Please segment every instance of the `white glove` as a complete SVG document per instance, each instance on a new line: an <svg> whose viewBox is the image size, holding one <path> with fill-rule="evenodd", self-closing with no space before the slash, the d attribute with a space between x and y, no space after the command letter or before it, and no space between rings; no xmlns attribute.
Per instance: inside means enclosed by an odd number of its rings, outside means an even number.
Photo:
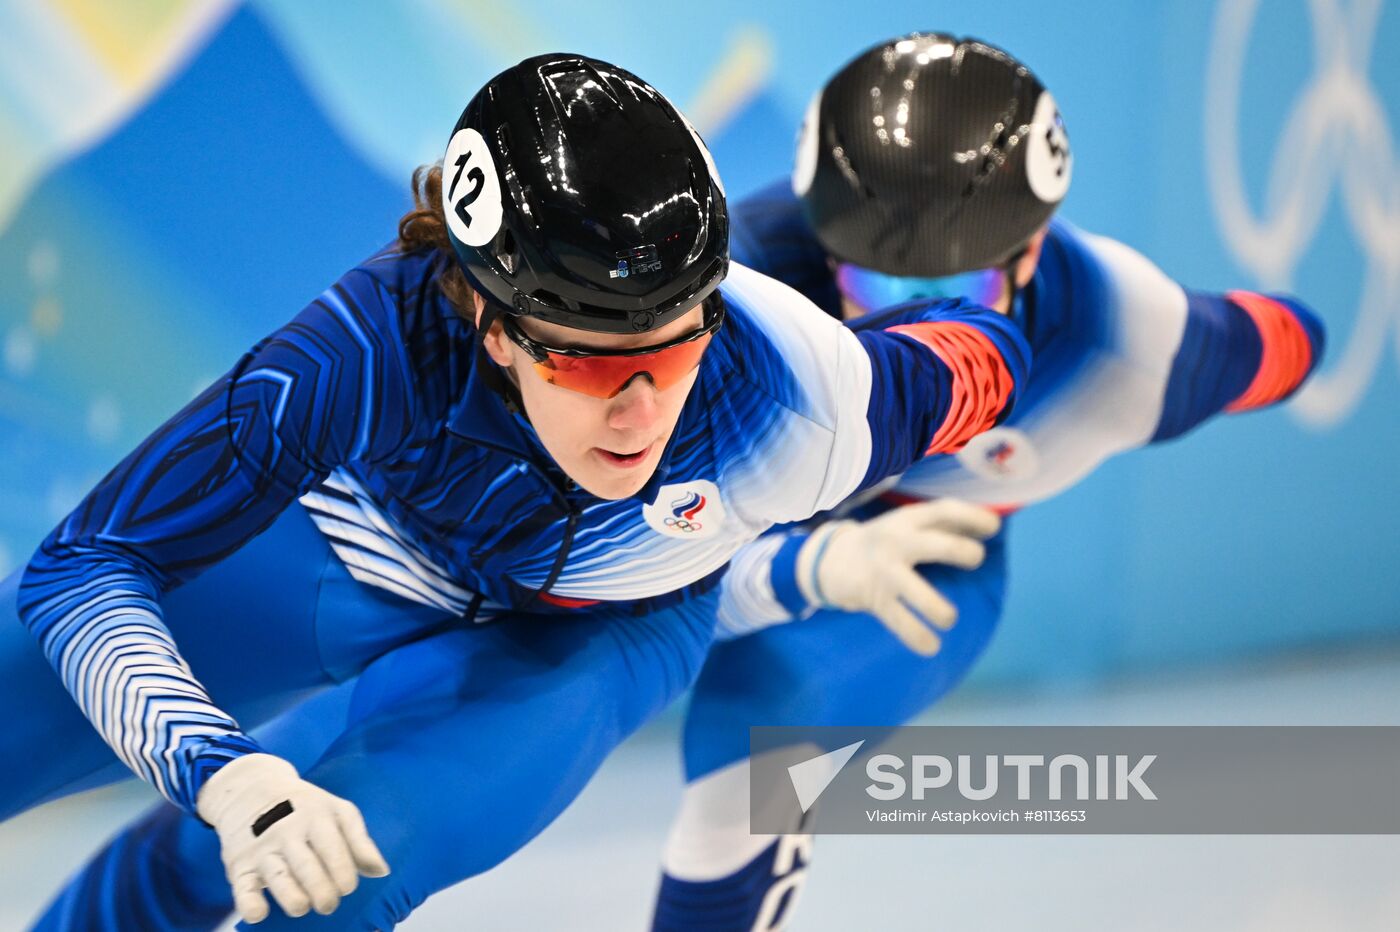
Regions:
<svg viewBox="0 0 1400 932"><path fill-rule="evenodd" d="M369 836L358 807L301 779L292 764L273 755L257 753L236 759L216 772L199 791L196 807L199 816L217 830L227 877L233 889L235 907L243 920L254 924L266 918L269 908L262 891L267 888L287 915L300 918L312 907L323 916L335 911L342 897L356 890L359 872L371 878L388 875L389 867Z"/></svg>
<svg viewBox="0 0 1400 932"><path fill-rule="evenodd" d="M957 614L954 606L914 570L917 565L936 562L964 569L977 568L986 556L981 540L995 535L1000 527L1000 519L994 512L962 501L946 498L904 506L865 522L834 521L820 527L796 555L797 578L805 596L813 604L875 615L908 649L929 657L939 650L941 641L924 620L944 630L953 627Z"/></svg>

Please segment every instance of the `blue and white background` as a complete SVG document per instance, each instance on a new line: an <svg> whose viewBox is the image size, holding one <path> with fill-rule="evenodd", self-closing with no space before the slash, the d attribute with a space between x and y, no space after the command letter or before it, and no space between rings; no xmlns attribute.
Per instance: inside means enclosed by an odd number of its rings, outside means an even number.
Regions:
<svg viewBox="0 0 1400 932"><path fill-rule="evenodd" d="M1400 26L1400 4L1378 0L1092 0L849 4L830 0L637 4L599 0L416 0L368 5L319 0L0 0L0 573L21 565L42 536L141 437L351 264L392 237L413 167L437 157L466 98L493 73L529 54L568 48L619 62L679 102L706 136L735 199L786 171L796 127L810 93L847 58L879 39L921 27L974 35L1008 48L1035 68L1065 112L1078 164L1063 213L1082 227L1127 241L1189 286L1292 290L1317 308L1329 327L1329 353L1315 382L1285 409L1220 421L1175 444L1111 463L1074 491L1016 518L1008 617L972 692L1022 720L1093 720L1116 709L1114 696L1172 676L1170 691L1140 708L1139 720L1212 720L1198 698L1260 674L1260 689L1223 693L1220 703L1276 725L1325 707L1337 721L1384 721L1400 691L1400 554ZM1129 849L1037 838L1033 848L1054 861L1070 846L1110 873ZM1321 675L1309 688L1258 670L1262 662ZM607 780L673 779L668 758ZM96 838L81 820L62 855L71 861ZM23 858L26 836L5 827L0 852ZM639 890L649 890L648 855L636 854ZM645 911L640 893L622 914L635 926ZM1364 863L1400 863L1394 844ZM637 852L660 847L658 824ZM836 872L821 895L840 893Z"/></svg>

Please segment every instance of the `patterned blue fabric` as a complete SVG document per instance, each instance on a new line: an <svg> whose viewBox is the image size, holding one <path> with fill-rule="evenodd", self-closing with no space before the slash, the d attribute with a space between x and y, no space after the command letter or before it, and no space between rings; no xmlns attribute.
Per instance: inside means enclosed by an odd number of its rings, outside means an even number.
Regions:
<svg viewBox="0 0 1400 932"><path fill-rule="evenodd" d="M1024 331L1035 357L1032 372L1003 426L1012 432L1004 438L987 434L987 444L957 456L927 457L908 470L898 488L908 496L955 495L988 504L1020 507L1065 490L1109 456L1183 434L1223 411L1252 381L1260 363L1260 336L1251 318L1224 295L1183 289L1138 254L1119 243L1081 231L1065 220L1052 220L1033 279L1022 291L1012 314ZM840 316L840 298L824 251L803 214L800 202L783 179L737 206L733 213L735 250L748 264L804 293L831 315ZM1291 311L1310 338L1314 369L1324 350L1322 323L1307 307L1290 298L1272 296ZM1039 463L1035 472L976 461L975 457L1024 452Z"/></svg>
<svg viewBox="0 0 1400 932"><path fill-rule="evenodd" d="M309 493L326 508L350 506L343 491L358 489L360 526L333 540L338 554L367 578L375 571L434 575L501 608L560 612L559 601L630 602L638 612L657 609L709 588L736 549L775 522L795 520L835 504L862 484L904 467L921 455L947 406L948 368L918 343L891 334L854 337L789 291L738 266L723 287L730 317L712 344L659 469L639 495L619 501L601 501L572 486L550 461L527 423L511 414L487 382L475 332L451 309L436 286L438 255L383 251L351 271L155 433L113 470L39 548L22 579L18 610L82 709L126 764L188 810L207 776L256 745L214 704L181 657L161 616L160 597L260 534L294 500ZM651 510L659 495L683 493L700 481L717 491L704 539L667 534ZM997 315L962 313L1002 348L1016 383L1024 377L1027 353L1021 335ZM354 565L349 555L357 532L376 534L422 566ZM930 302L921 319L944 320L951 309ZM919 372L913 380L892 382L889 371Z"/></svg>
<svg viewBox="0 0 1400 932"><path fill-rule="evenodd" d="M485 626L450 625L377 655L354 680L297 704L291 713L255 731L261 744L298 768L310 782L356 804L393 872L385 878L365 878L332 915L290 918L274 905L267 920L249 928L263 930L389 930L439 890L493 867L544 829L577 795L613 747L672 702L693 681L710 643L715 591L641 614L628 605L571 614L531 614ZM224 878L217 836L190 815L162 802L157 811L122 833L82 870L48 908L38 928L79 932L153 932L164 928L211 929L224 923L232 909L231 888ZM378 607L388 628L434 614L428 608L355 582L344 593L368 614ZM190 584L200 588L211 575L221 577L210 595L239 596L227 589L256 583L219 566ZM317 598L316 627L331 628L341 620L343 603ZM277 606L285 596L263 591L264 601ZM261 538L244 550L262 548Z"/></svg>
<svg viewBox="0 0 1400 932"><path fill-rule="evenodd" d="M72 932L79 929L128 930L147 932L188 932L218 929L232 910L231 897L219 867L216 835L169 805L154 809L112 840L92 861L101 869L85 869L76 876L31 927L31 932ZM188 853L180 848L180 832L199 833L214 855L206 871L190 871ZM198 888L204 897L190 895L190 887ZM214 883L199 886L206 879Z"/></svg>
<svg viewBox="0 0 1400 932"><path fill-rule="evenodd" d="M655 929L754 928L770 895L783 894L786 912L800 887L772 869L774 845L750 857L746 833L734 830L723 801L747 790L748 729L752 724L893 726L907 721L952 688L980 656L998 625L1005 585L1004 538L990 541L986 563L972 572L927 565L920 572L958 608L959 618L934 658L915 657L869 617L828 610L813 612L796 585L794 552L807 537L789 529L781 543L771 536L737 555L722 591L721 619L725 632L741 635L715 644L695 688L685 726L686 803L672 836L655 912ZM1260 365L1260 337L1252 318L1222 295L1187 292L1126 246L1053 222L1033 279L1013 311L1035 354L1034 369L1011 416L956 455L926 457L906 472L896 487L903 497L960 496L988 504L1028 505L1072 486L1110 455L1178 435L1225 409L1249 385ZM839 314L826 261L793 196L776 185L737 210L736 243L744 243L750 263L815 297L824 296L828 312ZM1322 329L1308 309L1282 298L1312 342L1314 366L1322 351ZM871 518L893 506L878 499L855 510L857 519ZM888 326L877 313L854 326Z"/></svg>
<svg viewBox="0 0 1400 932"><path fill-rule="evenodd" d="M774 841L758 856L729 876L713 881L687 881L663 874L650 932L751 932L785 928L789 908L796 898L796 885L804 881L805 862L796 856L790 866L777 864L781 841ZM773 895L774 888L786 881L794 886L777 889L777 900L765 915L765 904Z"/></svg>
<svg viewBox="0 0 1400 932"><path fill-rule="evenodd" d="M887 334L888 328L934 319L952 321L976 321L986 312L962 299L943 301L937 314L930 314L923 302L914 302L862 317L850 326L870 354L874 366L872 398L877 392L882 398L881 408L892 416L885 429L903 434L901 442L874 449L862 489L884 478L907 469L893 461L922 437L932 437L948 414L947 401L952 395L952 373L940 360L937 366L929 366L931 356L923 344L905 333ZM1033 368L1030 353L1014 358L1020 350L1005 334L1020 331L1009 318L992 314L1005 330L981 329L991 337L1003 360L1012 360L1011 371ZM1013 414L1021 402L1023 379L1016 378L1011 396L995 423L1001 423ZM943 407L929 408L919 400L931 396L946 400Z"/></svg>
<svg viewBox="0 0 1400 932"><path fill-rule="evenodd" d="M1262 351L1261 337L1253 320L1233 302L1222 295L1186 290L1190 311L1165 395L1161 419L1151 440L1155 442L1176 438L1222 410L1242 394L1254 378L1259 368ZM1303 327L1312 347L1312 363L1315 368L1324 351L1324 332L1320 320L1312 311L1295 300L1269 295L1286 306Z"/></svg>

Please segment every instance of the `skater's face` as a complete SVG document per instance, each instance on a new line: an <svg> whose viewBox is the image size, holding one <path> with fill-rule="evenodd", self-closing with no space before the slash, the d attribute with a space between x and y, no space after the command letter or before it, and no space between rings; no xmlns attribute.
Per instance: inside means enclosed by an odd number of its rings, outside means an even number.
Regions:
<svg viewBox="0 0 1400 932"><path fill-rule="evenodd" d="M698 373L698 366L676 375L674 381L662 387L645 371L629 379L613 397L600 397L550 383L535 370L536 360L506 335L499 320L482 339L489 358L508 371L520 392L526 413L541 442L560 468L582 488L603 499L620 499L635 494L651 477L667 444ZM706 317L699 306L658 330L635 335L598 334L525 318L515 323L528 338L549 345L612 351L634 349L680 339L701 329Z"/></svg>

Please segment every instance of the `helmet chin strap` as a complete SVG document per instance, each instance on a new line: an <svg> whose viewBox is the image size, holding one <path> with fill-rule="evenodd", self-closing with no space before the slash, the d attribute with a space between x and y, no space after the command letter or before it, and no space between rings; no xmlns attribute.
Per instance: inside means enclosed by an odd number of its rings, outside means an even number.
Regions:
<svg viewBox="0 0 1400 932"><path fill-rule="evenodd" d="M1016 303L1022 290L1018 280L1018 267L1020 262L1029 251L1031 242L1027 241L1013 253L1000 265L1005 276L1007 285L1007 308L1002 313L1009 317L1015 317Z"/></svg>
<svg viewBox="0 0 1400 932"><path fill-rule="evenodd" d="M495 322L499 320L504 310L499 304L483 295L483 306L476 325L480 339L477 345L477 362L484 384L501 399L509 412L520 417L529 423L518 381L512 368L499 366L487 353L484 344L484 338Z"/></svg>
<svg viewBox="0 0 1400 932"><path fill-rule="evenodd" d="M1009 300L1005 314L1018 324L1023 333L1029 337L1034 329L1035 308L1034 293L1029 286L1034 283L1029 281L1025 287L1018 284L1015 272L1016 261L1006 266Z"/></svg>
<svg viewBox="0 0 1400 932"><path fill-rule="evenodd" d="M518 415L528 423L529 419L513 370L507 367L501 367L488 355L483 345L479 343L477 347L477 363L483 382L487 388L499 397L509 412Z"/></svg>
<svg viewBox="0 0 1400 932"><path fill-rule="evenodd" d="M478 291L483 301L483 307L476 323L477 330L483 336L488 333L494 323L500 319L505 309L495 301Z"/></svg>
<svg viewBox="0 0 1400 932"><path fill-rule="evenodd" d="M1007 301L1005 309L999 312L1006 316L1013 317L1020 290L1013 267L1007 267L1003 269L1006 282L1006 295Z"/></svg>

